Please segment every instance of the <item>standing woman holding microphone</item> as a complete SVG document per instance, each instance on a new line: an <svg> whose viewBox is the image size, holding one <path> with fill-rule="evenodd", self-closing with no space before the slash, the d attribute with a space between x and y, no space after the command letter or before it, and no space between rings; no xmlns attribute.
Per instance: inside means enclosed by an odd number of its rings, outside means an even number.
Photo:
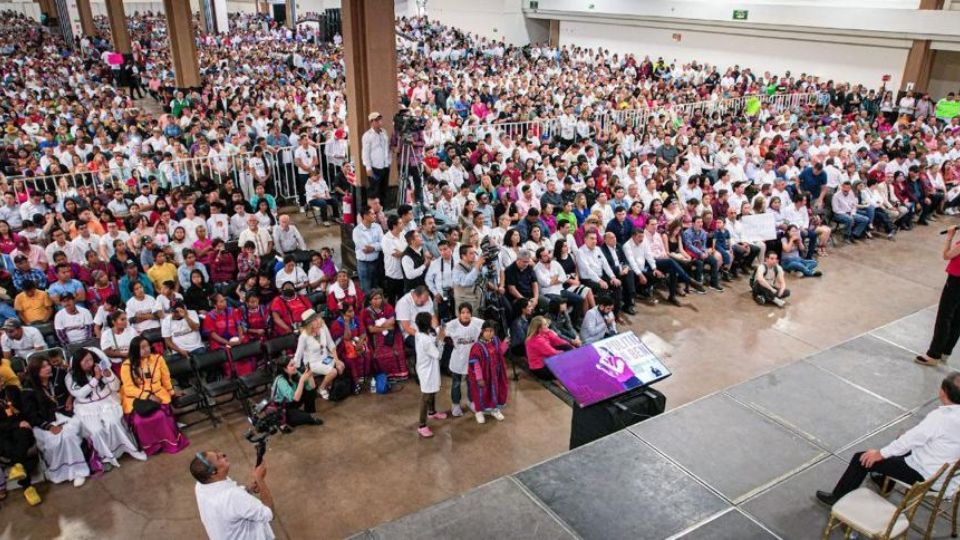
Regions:
<svg viewBox="0 0 960 540"><path fill-rule="evenodd" d="M944 232L946 239L942 255L944 260L948 261L946 269L948 277L943 289L939 303L932 340L926 354L917 356L914 360L921 365L933 366L946 362L960 336L960 241L954 242L958 230L957 226L951 226Z"/></svg>

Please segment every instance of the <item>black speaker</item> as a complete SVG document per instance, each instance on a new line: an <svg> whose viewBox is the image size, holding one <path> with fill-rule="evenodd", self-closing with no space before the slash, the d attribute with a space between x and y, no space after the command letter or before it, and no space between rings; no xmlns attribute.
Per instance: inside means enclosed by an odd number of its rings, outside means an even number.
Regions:
<svg viewBox="0 0 960 540"><path fill-rule="evenodd" d="M650 387L639 389L611 400L584 407L574 404L571 425L570 449L573 449L628 427L641 421L660 414L665 410L666 400L665 395Z"/></svg>

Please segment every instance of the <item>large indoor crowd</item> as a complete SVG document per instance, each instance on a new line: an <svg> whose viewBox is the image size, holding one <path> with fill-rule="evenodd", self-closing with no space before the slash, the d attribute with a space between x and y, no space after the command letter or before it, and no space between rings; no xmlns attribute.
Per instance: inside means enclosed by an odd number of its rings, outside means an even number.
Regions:
<svg viewBox="0 0 960 540"><path fill-rule="evenodd" d="M786 305L788 276L821 277L818 262L840 243L885 238L955 213L960 201L960 105L953 94L940 98L824 81L811 74L773 74L572 47L510 46L422 19L398 20L398 87L404 109L427 121L407 157L415 187L389 200L398 150L389 118L371 112L367 133L348 134L343 84L345 68L338 40L324 42L315 31L291 31L260 15L232 15L230 33L197 37L203 87L185 92L174 89L163 17L143 13L129 16L133 53L118 62L103 20L100 35L80 38L75 50L33 20L5 13L0 28L0 125L0 260L0 349L0 464L31 505L41 503L32 481L84 483L89 476L118 467L123 453L138 459L188 446L179 405L211 405L224 383L267 372L269 401L284 412L284 431L318 423L316 400L388 390L391 384L416 376L422 396L416 432L431 437L429 423L449 416L437 401L443 371L451 374L449 415L502 420L508 394L507 357L550 385L547 357L614 335L622 327L694 295L718 295L742 275L758 304ZM352 228L357 274L346 272L331 249L311 250L284 206L313 214L317 225L339 220ZM749 236L742 220L756 214L773 215L769 237ZM371 181L358 206L348 213L360 168ZM719 107L725 99L756 95L759 107ZM362 136L362 155L349 157L346 140ZM285 343L289 354L265 357L270 343ZM639 111L632 121L612 121L617 111ZM719 105L694 110L674 107L691 101ZM787 102L768 99L785 93L803 98ZM896 244L874 241L875 249L895 249Z"/></svg>

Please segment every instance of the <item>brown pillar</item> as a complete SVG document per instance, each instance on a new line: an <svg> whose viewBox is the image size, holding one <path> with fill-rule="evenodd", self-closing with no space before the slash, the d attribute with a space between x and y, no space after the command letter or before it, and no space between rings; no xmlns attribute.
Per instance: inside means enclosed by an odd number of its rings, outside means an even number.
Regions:
<svg viewBox="0 0 960 540"><path fill-rule="evenodd" d="M174 67L176 87L181 88L196 88L200 86L200 80L192 14L189 2L181 0L164 0L164 10L166 15L171 56Z"/></svg>
<svg viewBox="0 0 960 540"><path fill-rule="evenodd" d="M132 52L130 39L122 0L106 0L106 5L107 15L110 23L113 46L116 51L121 53L128 54Z"/></svg>
<svg viewBox="0 0 960 540"><path fill-rule="evenodd" d="M257 0L257 9L258 13L265 14L271 14L270 8L270 4L265 0Z"/></svg>
<svg viewBox="0 0 960 540"><path fill-rule="evenodd" d="M933 52L930 47L930 40L914 40L906 61L901 82L901 90L905 90L908 84L913 83L914 91L926 91L930 78L933 61ZM943 6L943 0L920 0L919 10L940 10Z"/></svg>
<svg viewBox="0 0 960 540"><path fill-rule="evenodd" d="M286 0L286 22L285 26L291 29L295 29L296 25L297 10L296 7L296 0Z"/></svg>
<svg viewBox="0 0 960 540"><path fill-rule="evenodd" d="M76 0L77 9L80 22L81 30L82 34L86 36L93 36L96 32L90 4L90 0Z"/></svg>
<svg viewBox="0 0 960 540"><path fill-rule="evenodd" d="M901 90L906 90L908 83L913 83L913 87L915 91L926 91L930 79L933 60L933 52L930 46L930 40L914 40L905 65L901 82Z"/></svg>
<svg viewBox="0 0 960 540"><path fill-rule="evenodd" d="M394 12L393 3L380 0L342 0L342 22L346 68L346 97L349 104L348 111L349 141L352 160L356 165L358 176L364 187L368 184L361 158L361 137L369 129L368 114L375 111L383 115L385 127L389 127L393 116L398 109L398 98L395 77L397 70L394 28ZM391 174L390 185L396 185L396 174Z"/></svg>
<svg viewBox="0 0 960 540"><path fill-rule="evenodd" d="M549 20L549 47L559 47L560 35L560 20Z"/></svg>

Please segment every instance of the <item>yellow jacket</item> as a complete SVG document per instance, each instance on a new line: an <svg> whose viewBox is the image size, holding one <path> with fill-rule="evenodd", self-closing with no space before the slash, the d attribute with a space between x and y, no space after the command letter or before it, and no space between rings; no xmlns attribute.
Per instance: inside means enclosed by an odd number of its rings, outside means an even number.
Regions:
<svg viewBox="0 0 960 540"><path fill-rule="evenodd" d="M129 414L133 409L133 400L138 399L148 399L151 393L159 398L162 404L169 404L171 400L173 389L168 368L164 358L158 354L153 354L141 361L141 372L143 376L139 384L134 381L130 372L130 359L125 360L120 368L122 406L125 414Z"/></svg>

